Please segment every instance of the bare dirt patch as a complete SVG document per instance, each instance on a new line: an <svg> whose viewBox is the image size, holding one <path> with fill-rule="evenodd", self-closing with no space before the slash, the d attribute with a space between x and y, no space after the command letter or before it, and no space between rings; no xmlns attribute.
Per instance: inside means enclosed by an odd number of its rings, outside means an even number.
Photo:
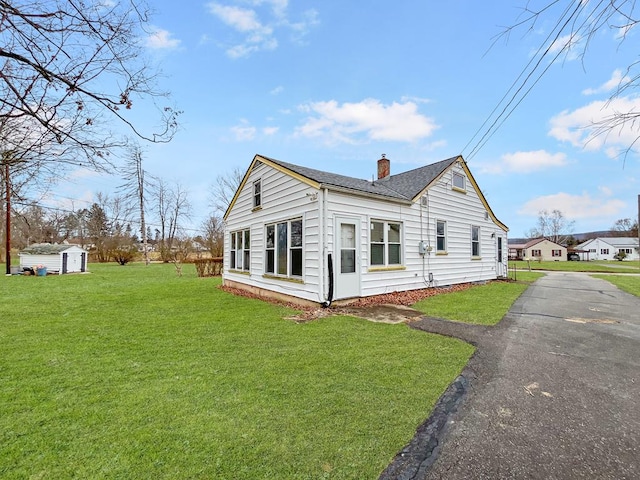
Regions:
<svg viewBox="0 0 640 480"><path fill-rule="evenodd" d="M302 307L296 304L254 294L245 290L222 286L218 287L227 292L244 297L257 299L271 303L288 307L300 312L299 314L286 318L298 322L304 322L336 315L349 315L387 323L397 323L414 319L422 314L409 308L401 309L392 307L402 306L408 307L425 298L452 292L462 291L472 287L474 282L444 287L436 287L400 292L392 292L384 294L354 299L345 305L333 305L329 308L317 307Z"/></svg>

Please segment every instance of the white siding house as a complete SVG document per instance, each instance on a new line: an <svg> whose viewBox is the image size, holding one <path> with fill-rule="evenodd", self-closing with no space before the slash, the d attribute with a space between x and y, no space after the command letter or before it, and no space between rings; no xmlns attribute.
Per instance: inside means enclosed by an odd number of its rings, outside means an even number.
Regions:
<svg viewBox="0 0 640 480"><path fill-rule="evenodd" d="M576 250L580 251L581 260L616 260L615 255L622 251L626 254L625 260L640 260L638 248L638 239L633 237L599 237L597 238L588 240L576 246Z"/></svg>
<svg viewBox="0 0 640 480"><path fill-rule="evenodd" d="M456 157L396 175L390 175L390 161L384 157L378 161L378 179L373 182L311 169L256 154L225 214L225 235L223 280L225 285L248 289L256 293L329 305L333 301L422 288L496 279L507 275L507 227L495 217L462 157Z"/></svg>
<svg viewBox="0 0 640 480"><path fill-rule="evenodd" d="M55 273L62 274L69 273L86 272L88 252L78 245L66 244L53 244L43 243L41 244L33 244L25 248L19 253L21 269L28 268L35 268L39 265L46 267L48 273Z"/></svg>

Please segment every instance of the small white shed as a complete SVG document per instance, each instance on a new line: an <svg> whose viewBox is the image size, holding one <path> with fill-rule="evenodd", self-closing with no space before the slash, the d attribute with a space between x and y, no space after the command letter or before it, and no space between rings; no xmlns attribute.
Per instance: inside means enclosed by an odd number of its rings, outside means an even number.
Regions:
<svg viewBox="0 0 640 480"><path fill-rule="evenodd" d="M46 267L48 273L55 273L59 274L85 272L87 268L88 251L78 245L68 244L57 244L42 243L29 245L19 253L21 269L30 268L34 269L40 265Z"/></svg>

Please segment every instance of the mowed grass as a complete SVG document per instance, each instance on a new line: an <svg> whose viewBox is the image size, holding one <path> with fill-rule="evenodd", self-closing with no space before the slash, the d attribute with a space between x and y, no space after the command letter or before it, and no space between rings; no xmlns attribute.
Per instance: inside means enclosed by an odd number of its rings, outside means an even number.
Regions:
<svg viewBox="0 0 640 480"><path fill-rule="evenodd" d="M455 292L447 293L427 298L416 303L413 307L429 316L473 324L494 325L501 320L518 297L528 288L529 284L545 274L530 272L517 272L517 282L504 282L500 281L474 286L466 290Z"/></svg>
<svg viewBox="0 0 640 480"><path fill-rule="evenodd" d="M335 317L299 324L283 319L291 310L256 300L236 297L219 290L220 279L197 278L193 266L185 266L185 276L177 277L172 265L90 265L91 274L40 277L0 276L0 478L209 479L375 479L428 416L437 399L465 365L474 348L454 339L426 334L401 325L376 324L349 317Z"/></svg>
<svg viewBox="0 0 640 480"><path fill-rule="evenodd" d="M527 269L536 270L568 271L577 272L597 272L622 274L627 273L640 273L640 261L634 261L556 261L541 261L531 260L530 262L522 261L509 261L509 268L515 268L523 270L529 270Z"/></svg>
<svg viewBox="0 0 640 480"><path fill-rule="evenodd" d="M629 293L636 296L640 296L640 276L609 275L593 275L593 277L602 279L609 282L613 284L620 289Z"/></svg>

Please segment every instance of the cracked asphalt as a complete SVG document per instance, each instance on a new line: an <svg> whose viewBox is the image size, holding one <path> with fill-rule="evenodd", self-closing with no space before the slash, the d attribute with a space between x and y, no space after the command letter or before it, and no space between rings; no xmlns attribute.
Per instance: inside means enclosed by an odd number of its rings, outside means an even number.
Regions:
<svg viewBox="0 0 640 480"><path fill-rule="evenodd" d="M640 298L621 291L607 282L582 273L549 272L546 276L536 281L514 304L501 323L493 327L474 326L428 318L410 322L413 328L461 338L477 346L477 351L459 377L444 394L430 418L419 428L415 437L379 478L386 480L395 479L640 479Z"/></svg>

